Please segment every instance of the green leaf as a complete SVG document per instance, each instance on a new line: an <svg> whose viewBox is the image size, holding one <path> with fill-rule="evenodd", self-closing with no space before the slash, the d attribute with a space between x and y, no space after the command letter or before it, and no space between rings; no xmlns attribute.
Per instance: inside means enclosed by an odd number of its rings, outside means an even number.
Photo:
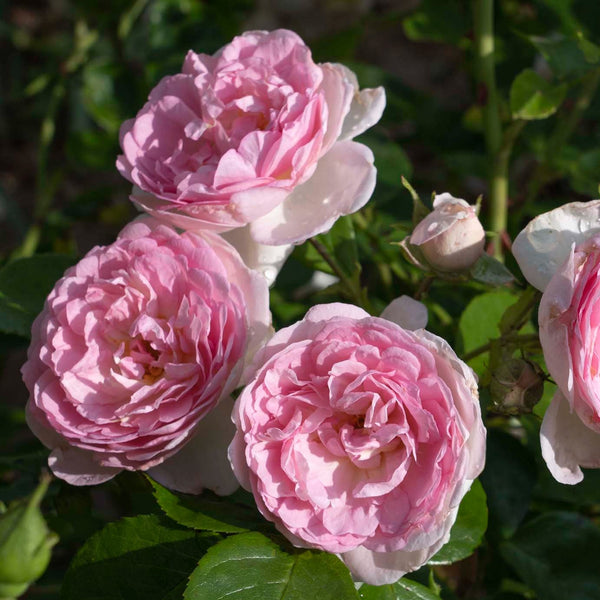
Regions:
<svg viewBox="0 0 600 600"><path fill-rule="evenodd" d="M528 510L536 480L537 472L534 458L523 444L511 435L494 429L488 430L485 468L480 478L486 493L490 519L490 528L505 537L512 535L526 514Z"/></svg>
<svg viewBox="0 0 600 600"><path fill-rule="evenodd" d="M350 278L355 278L358 283L360 272L360 264L358 258L358 251L355 232L351 216L345 216L338 219L329 232L316 236L314 240L322 245L336 267ZM314 247L311 243L307 242L296 249L295 256L310 268L331 274L338 275L332 267Z"/></svg>
<svg viewBox="0 0 600 600"><path fill-rule="evenodd" d="M281 550L279 546L263 535L254 532L232 536L213 546L201 560L191 576L183 600L281 600L305 600L312 598L323 600L358 600L358 595L348 571L338 558L331 554L308 551L290 554Z"/></svg>
<svg viewBox="0 0 600 600"><path fill-rule="evenodd" d="M576 78L582 76L591 69L594 68L595 62L589 62L596 57L587 45L583 45L579 39L572 37L568 37L561 35L553 35L548 37L534 36L530 36L527 38L537 49L547 61L550 67L556 76L560 78Z"/></svg>
<svg viewBox="0 0 600 600"><path fill-rule="evenodd" d="M455 0L446 1L442 3L435 0L425 0L419 4L419 9L404 19L402 24L407 37L412 40L424 40L456 44L468 33L470 26L469 14L464 10L464 4Z"/></svg>
<svg viewBox="0 0 600 600"><path fill-rule="evenodd" d="M499 261L488 254L484 253L470 270L470 274L473 279L481 283L494 286L501 286L513 282L515 279L512 273Z"/></svg>
<svg viewBox="0 0 600 600"><path fill-rule="evenodd" d="M159 505L168 517L181 525L195 529L227 533L239 533L264 523L259 513L247 506L234 503L230 498L222 498L208 492L195 496L173 493L148 477L153 489L153 494Z"/></svg>
<svg viewBox="0 0 600 600"><path fill-rule="evenodd" d="M506 290L499 289L475 297L467 306L459 319L459 329L463 344L463 349L465 353L469 352L500 336L498 324L504 312L517 299L514 294ZM470 360L469 364L477 373L482 374L485 370L488 360L489 353L486 352Z"/></svg>
<svg viewBox="0 0 600 600"><path fill-rule="evenodd" d="M111 134L116 135L123 120L117 95L115 94L114 83L116 76L116 69L113 64L93 62L87 64L83 70L82 102L87 111L97 124Z"/></svg>
<svg viewBox="0 0 600 600"><path fill-rule="evenodd" d="M488 515L486 500L486 495L479 481L475 479L469 491L464 497L460 505L456 521L451 530L450 540L439 550L429 562L431 564L449 564L463 559L471 555L480 544L487 527Z"/></svg>
<svg viewBox="0 0 600 600"><path fill-rule="evenodd" d="M600 529L590 520L580 515L566 512L551 512L540 516L520 528L512 539L501 545L500 550L503 557L526 583L535 591L541 600L595 600L600 597L600 571L598 567L598 558L600 554Z"/></svg>
<svg viewBox="0 0 600 600"><path fill-rule="evenodd" d="M510 91L510 106L513 119L520 119L531 120L547 118L555 112L563 101L567 90L567 84L553 85L531 69L525 69L513 81Z"/></svg>
<svg viewBox="0 0 600 600"><path fill-rule="evenodd" d="M175 527L158 515L145 515L121 520L110 524L90 538L79 551L70 566L64 580L61 596L62 600L175 600L181 598L189 575L195 567L199 559L213 543L220 538L212 534L198 534L192 530Z"/></svg>
<svg viewBox="0 0 600 600"><path fill-rule="evenodd" d="M506 309L499 322L499 329L504 334L519 330L530 321L534 306L538 303L541 296L540 292L533 287L529 286L522 292L517 301Z"/></svg>
<svg viewBox="0 0 600 600"><path fill-rule="evenodd" d="M572 152L566 150L564 153L565 157L557 165L565 169L569 178L569 182L575 191L589 196L593 198L597 197L598 189L598 185L600 182L600 149L596 148L584 152L571 148Z"/></svg>
<svg viewBox="0 0 600 600"><path fill-rule="evenodd" d="M403 578L394 584L378 586L362 585L359 591L360 597L364 600L439 600L439 596L423 585L410 579Z"/></svg>
<svg viewBox="0 0 600 600"><path fill-rule="evenodd" d="M374 136L364 135L360 140L372 149L374 154L378 180L396 188L402 188L401 175L410 180L413 170L410 160L401 146L389 140L382 140Z"/></svg>
<svg viewBox="0 0 600 600"><path fill-rule="evenodd" d="M576 34L578 42L579 47L583 53L585 58L588 63L593 64L598 64L600 61L600 47L594 43L584 37L583 33L579 30Z"/></svg>
<svg viewBox="0 0 600 600"><path fill-rule="evenodd" d="M334 257L344 273L350 276L357 274L360 270L355 232L352 220L350 216L346 216L338 219L329 232L323 234L318 237Z"/></svg>
<svg viewBox="0 0 600 600"><path fill-rule="evenodd" d="M67 268L73 264L74 260L70 256L48 254L16 259L5 265L0 271L0 331L8 333L14 333L27 337L30 333L31 325L34 319L42 309L46 297Z"/></svg>

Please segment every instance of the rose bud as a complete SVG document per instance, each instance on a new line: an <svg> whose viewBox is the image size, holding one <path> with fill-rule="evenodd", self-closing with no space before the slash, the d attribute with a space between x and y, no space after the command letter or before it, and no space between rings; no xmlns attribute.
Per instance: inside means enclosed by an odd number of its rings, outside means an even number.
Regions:
<svg viewBox="0 0 600 600"><path fill-rule="evenodd" d="M485 232L478 218L474 207L463 200L455 198L447 193L435 196L433 204L434 210L418 223L410 237L409 244L419 247L431 267L435 270L447 272L465 271L475 264L483 252L485 240Z"/></svg>
<svg viewBox="0 0 600 600"><path fill-rule="evenodd" d="M506 362L493 372L490 387L492 401L496 410L505 414L516 415L529 412L542 397L544 385L540 368L531 362L517 357Z"/></svg>
<svg viewBox="0 0 600 600"><path fill-rule="evenodd" d="M49 484L49 476L41 481L39 485L29 499L15 502L5 512L0 514L0 598L5 599L16 598L25 592L29 585L41 576L48 566L51 556L51 550L58 540L58 536L49 530L40 510L40 505Z"/></svg>
<svg viewBox="0 0 600 600"><path fill-rule="evenodd" d="M442 339L424 330L423 310L413 301L397 301L385 314L403 324L371 316L360 308L345 304L318 305L310 309L303 320L277 332L258 354L247 375L252 379L237 399L233 415L238 430L230 447L230 460L240 483L254 495L259 510L297 547L313 547L340 555L356 580L376 585L394 582L406 573L422 567L447 541L462 498L483 468L485 457L485 430L481 419L475 376ZM414 331L405 328L407 323L417 327Z"/></svg>

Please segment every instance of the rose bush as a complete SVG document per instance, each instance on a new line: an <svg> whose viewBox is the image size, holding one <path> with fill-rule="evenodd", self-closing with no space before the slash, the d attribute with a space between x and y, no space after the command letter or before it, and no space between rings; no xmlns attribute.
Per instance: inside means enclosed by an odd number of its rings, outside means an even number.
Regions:
<svg viewBox="0 0 600 600"><path fill-rule="evenodd" d="M254 494L259 510L295 545L313 547L339 554L357 580L377 585L391 582L422 565L447 541L461 499L484 466L485 431L481 420L475 376L442 339L421 329L410 331L386 319L370 317L364 310L343 303L312 307L302 321L279 331L259 353L248 374L253 377L236 402L233 416L238 430L230 447L230 459L240 483ZM422 315L411 302L397 302L388 314L421 325Z"/></svg>
<svg viewBox="0 0 600 600"><path fill-rule="evenodd" d="M249 233L253 241L273 245L296 243L329 229L339 216L352 213L364 205L376 185L372 151L351 139L378 121L386 104L383 88L359 90L356 75L340 64L314 64L308 46L291 30L245 32L212 56L188 52L181 73L163 78L149 95L149 100L133 119L124 122L120 132L122 152L116 163L122 175L136 185L132 199L148 213L186 229L205 228L222 231L249 225Z"/></svg>
<svg viewBox="0 0 600 600"><path fill-rule="evenodd" d="M419 247L428 263L434 268L441 271L460 271L468 269L475 264L483 252L485 240L485 232L477 216L476 209L463 200L455 198L447 193L436 195L433 204L434 210L418 223L410 237L410 244Z"/></svg>
<svg viewBox="0 0 600 600"><path fill-rule="evenodd" d="M599 375L600 289L600 200L583 203L570 203L535 218L517 237L513 245L513 252L526 278L543 293L539 311L540 340L548 370L559 388L545 414L540 433L543 456L552 475L561 483L576 484L584 478L580 467L600 468L600 379Z"/></svg>
<svg viewBox="0 0 600 600"><path fill-rule="evenodd" d="M235 250L215 234L180 233L147 217L127 226L112 245L94 248L57 283L32 327L32 341L22 373L30 394L26 417L33 432L52 450L48 463L56 475L75 485L101 483L123 470L144 470L170 486L186 491L197 491L205 486L223 493L235 487L226 458L227 414L227 402L213 414L207 415L237 384L247 352L252 353L271 328L265 279L245 267Z"/></svg>

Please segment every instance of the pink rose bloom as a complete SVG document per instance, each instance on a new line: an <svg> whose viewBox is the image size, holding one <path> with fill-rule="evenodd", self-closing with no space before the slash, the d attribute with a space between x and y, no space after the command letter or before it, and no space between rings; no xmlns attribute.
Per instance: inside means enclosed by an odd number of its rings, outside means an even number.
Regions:
<svg viewBox="0 0 600 600"><path fill-rule="evenodd" d="M513 245L513 252L526 278L543 293L538 315L540 339L547 367L558 388L545 414L540 433L542 454L552 475L561 483L576 484L584 478L580 467L600 468L600 283L598 276L600 269L600 200L582 203L570 203L537 217L519 234Z"/></svg>
<svg viewBox="0 0 600 600"><path fill-rule="evenodd" d="M343 303L312 307L303 320L278 332L257 355L255 376L239 397L233 410L237 431L229 451L234 471L243 486L254 494L259 510L295 545L313 547L339 554L357 580L376 585L390 583L424 564L448 539L460 501L484 466L485 432L480 414L476 381L472 371L460 361L444 340L422 329L410 331L386 319L371 317L363 310ZM422 316L406 314L415 302L409 299L383 313L418 325Z"/></svg>
<svg viewBox="0 0 600 600"><path fill-rule="evenodd" d="M137 186L131 199L152 215L186 229L228 230L248 225L253 241L271 245L296 243L329 229L338 217L360 209L370 197L376 181L371 150L350 140L379 121L386 101L382 88L359 90L355 74L341 64L314 64L308 46L291 30L246 32L211 56L188 51L181 73L161 79L136 117L123 123L120 134L123 153L116 162L120 173Z"/></svg>
<svg viewBox="0 0 600 600"><path fill-rule="evenodd" d="M112 245L94 248L57 283L32 327L32 340L22 374L30 393L26 416L33 432L52 450L48 463L55 474L76 486L106 481L124 469L148 471L157 480L186 492L208 487L220 493L230 493L236 487L227 461L223 429L230 409L225 398L214 415L216 404L237 385L247 352L253 352L268 333L270 320L266 281L245 267L235 250L215 234L182 234L148 217L128 225ZM221 449L215 446L222 436Z"/></svg>
<svg viewBox="0 0 600 600"><path fill-rule="evenodd" d="M483 253L485 241L485 232L478 218L475 208L462 199L455 198L447 193L436 195L433 204L434 210L418 223L410 237L410 245L419 246L425 258L432 267L438 270L451 272L467 270L474 265Z"/></svg>

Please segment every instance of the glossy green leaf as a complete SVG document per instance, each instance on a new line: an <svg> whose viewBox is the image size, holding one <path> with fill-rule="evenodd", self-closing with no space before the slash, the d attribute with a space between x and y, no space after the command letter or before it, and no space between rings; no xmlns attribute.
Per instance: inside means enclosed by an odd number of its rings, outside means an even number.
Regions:
<svg viewBox="0 0 600 600"><path fill-rule="evenodd" d="M230 497L219 497L208 492L196 496L176 493L170 491L153 480L148 478L153 488L153 494L159 505L166 515L181 525L195 529L227 533L237 533L247 531L247 529L264 523L259 513L251 508L234 502Z"/></svg>
<svg viewBox="0 0 600 600"><path fill-rule="evenodd" d="M191 576L183 600L305 600L311 598L322 600L358 600L358 595L348 571L338 558L331 554L308 551L289 554L268 538L258 533L245 533L229 537L211 548L201 560Z"/></svg>
<svg viewBox="0 0 600 600"><path fill-rule="evenodd" d="M219 537L212 534L199 534L191 530L173 526L165 519L155 515L145 515L121 520L110 524L90 538L79 551L70 566L63 583L61 599L68 600L179 600L187 583L188 577L195 567L199 559Z"/></svg>
<svg viewBox="0 0 600 600"><path fill-rule="evenodd" d="M360 598L364 600L439 600L439 596L431 590L423 585L415 581L405 578L403 578L394 584L378 586L364 585L359 589Z"/></svg>
<svg viewBox="0 0 600 600"><path fill-rule="evenodd" d="M475 480L470 489L461 502L456 521L451 530L450 540L443 546L429 562L433 564L449 564L463 559L471 555L480 544L487 527L488 515L485 492L479 481Z"/></svg>
<svg viewBox="0 0 600 600"><path fill-rule="evenodd" d="M29 336L32 322L37 315L42 309L45 299L58 279L62 276L66 268L73 264L74 260L70 256L48 254L16 259L5 265L0 271L0 331L19 334L23 336Z"/></svg>
<svg viewBox="0 0 600 600"><path fill-rule="evenodd" d="M459 329L462 339L464 352L469 352L487 343L491 340L497 338L500 334L498 323L507 307L515 302L517 298L514 294L504 289L498 290L479 295L471 301L461 315L459 322ZM484 373L488 360L488 353L486 352L469 361L469 365L479 374Z"/></svg>
<svg viewBox="0 0 600 600"><path fill-rule="evenodd" d="M598 558L600 554L600 528L588 519L578 514L565 512L550 512L536 518L520 528L510 541L505 542L500 549L503 557L526 583L535 591L541 600L595 600L600 597L600 571L598 567Z"/></svg>
<svg viewBox="0 0 600 600"><path fill-rule="evenodd" d="M514 119L534 120L547 118L555 112L563 101L567 90L567 84L553 85L531 69L525 69L514 80L510 90L510 107Z"/></svg>
<svg viewBox="0 0 600 600"><path fill-rule="evenodd" d="M478 282L493 286L501 286L512 282L516 279L507 267L496 259L489 255L484 253L470 270L471 277Z"/></svg>

